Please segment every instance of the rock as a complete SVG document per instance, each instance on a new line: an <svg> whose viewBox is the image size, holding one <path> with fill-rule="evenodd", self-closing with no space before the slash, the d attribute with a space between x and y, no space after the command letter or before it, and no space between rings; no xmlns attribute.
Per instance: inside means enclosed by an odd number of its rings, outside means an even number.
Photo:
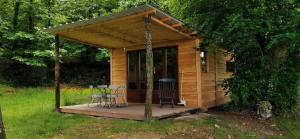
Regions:
<svg viewBox="0 0 300 139"><path fill-rule="evenodd" d="M264 119L270 118L272 115L272 106L270 102L268 101L260 101L257 105L257 114Z"/></svg>

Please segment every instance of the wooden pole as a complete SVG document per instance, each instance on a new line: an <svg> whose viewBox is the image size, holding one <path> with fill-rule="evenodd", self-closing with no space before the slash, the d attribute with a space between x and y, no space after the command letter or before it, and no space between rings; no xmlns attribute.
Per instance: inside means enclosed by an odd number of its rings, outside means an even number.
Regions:
<svg viewBox="0 0 300 139"><path fill-rule="evenodd" d="M152 42L152 38L151 21L151 16L149 13L145 19L145 29L146 47L146 64L147 82L146 98L145 107L145 113L144 117L146 121L148 121L152 119L152 103L153 85L153 59Z"/></svg>
<svg viewBox="0 0 300 139"><path fill-rule="evenodd" d="M60 50L59 52L60 48L60 39L58 35L56 35L55 38L55 104L56 112L60 112Z"/></svg>
<svg viewBox="0 0 300 139"><path fill-rule="evenodd" d="M6 138L4 126L2 116L1 106L0 108L0 139L5 139Z"/></svg>

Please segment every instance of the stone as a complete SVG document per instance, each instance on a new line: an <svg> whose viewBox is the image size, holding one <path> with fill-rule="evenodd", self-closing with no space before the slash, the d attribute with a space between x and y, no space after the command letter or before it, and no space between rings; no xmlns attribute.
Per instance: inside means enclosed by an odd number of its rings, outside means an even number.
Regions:
<svg viewBox="0 0 300 139"><path fill-rule="evenodd" d="M272 115L272 106L270 102L268 101L260 101L257 105L257 114L264 119L267 119L271 117Z"/></svg>

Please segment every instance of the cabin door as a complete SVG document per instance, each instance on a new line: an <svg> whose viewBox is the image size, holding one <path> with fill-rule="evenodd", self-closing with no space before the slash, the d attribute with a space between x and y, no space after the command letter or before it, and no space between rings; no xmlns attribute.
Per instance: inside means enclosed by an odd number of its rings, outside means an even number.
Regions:
<svg viewBox="0 0 300 139"><path fill-rule="evenodd" d="M146 51L144 50L141 50L137 51L131 51L127 52L127 67L128 77L127 81L128 85L128 101L131 102L143 103L145 102L146 90ZM167 48L161 48L153 49L154 73L154 86L153 99L153 103L157 103L159 102L158 93L158 80L162 78L174 78L177 82L178 84L178 80L177 52L177 48L175 47L169 47ZM178 92L177 95L175 96L178 96Z"/></svg>

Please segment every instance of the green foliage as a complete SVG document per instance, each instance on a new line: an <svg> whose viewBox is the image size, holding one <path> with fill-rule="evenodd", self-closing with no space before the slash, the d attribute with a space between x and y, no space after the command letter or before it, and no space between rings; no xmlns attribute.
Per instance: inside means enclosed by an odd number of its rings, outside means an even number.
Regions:
<svg viewBox="0 0 300 139"><path fill-rule="evenodd" d="M258 102L264 100L270 101L277 111L286 111L290 110L296 106L299 94L297 88L299 80L300 48L299 37L299 11L295 10L299 7L300 2L296 0L286 1L282 1L278 0L272 1L267 0L241 1L223 0L225 1L211 0L190 0L186 2L176 0L183 5L176 8L181 10L178 15L184 18L189 22L194 24L205 39L204 46L217 46L226 50L235 60L237 69L233 77L224 81L224 86L229 92L235 106L240 107L255 107Z"/></svg>
<svg viewBox="0 0 300 139"><path fill-rule="evenodd" d="M119 7L120 0L104 0L100 1L96 0L84 0L80 1L76 0L59 1L55 0L49 0L19 1L9 0L11 1L0 1L0 8L2 9L0 12L0 57L0 81L16 85L38 85L51 84L51 80L53 80L52 68L54 64L54 40L53 36L42 31L42 28L72 22L83 19L96 17L97 16L107 15L115 9ZM84 45L73 43L63 40L64 47L61 49L62 53L62 63L67 65L68 68L73 69L77 67L68 67L70 65L77 65L77 63L85 63L81 66L96 69L99 67L96 62L107 64L109 57L109 53L107 49L100 50L88 47ZM80 72L84 72L86 69L80 67ZM106 74L109 69L104 66L107 69L102 69ZM72 77L67 77L68 82L72 81ZM97 65L97 67L90 67L90 65ZM97 76L95 75L86 75L89 76ZM87 81L89 80L82 80L82 82ZM81 79L75 80L80 81Z"/></svg>

